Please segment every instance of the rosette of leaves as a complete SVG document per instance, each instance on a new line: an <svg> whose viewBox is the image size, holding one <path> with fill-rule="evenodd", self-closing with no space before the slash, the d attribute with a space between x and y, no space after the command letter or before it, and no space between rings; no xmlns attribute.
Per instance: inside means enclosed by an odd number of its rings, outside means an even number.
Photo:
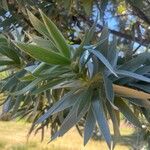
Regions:
<svg viewBox="0 0 150 150"><path fill-rule="evenodd" d="M54 134L52 135L51 140L64 135L67 131L75 125L81 120L84 119L84 144L86 144L92 136L96 125L98 126L109 148L113 149L115 143L112 139L107 121L108 118L113 121L114 135L119 137L119 120L118 113L121 112L131 123L139 128L142 128L142 123L134 112L132 108L136 107L142 115L144 115L149 123L149 117L148 113L150 108L150 87L150 54L147 52L135 56L127 62L124 62L123 58L119 57L116 47L117 42L115 38L111 41L109 41L109 33L106 27L103 29L97 42L93 44L92 41L96 26L96 22L86 34L80 45L70 45L56 26L44 13L40 11L41 19L38 19L35 15L28 11L29 18L33 26L41 35L40 37L34 37L27 43L17 42L13 41L14 45L22 52L28 55L32 58L32 61L27 61L25 65L20 70L13 73L13 76L7 77L10 79L4 81L2 88L2 92L6 91L10 94L4 104L4 111L6 110L12 112L13 117L21 116L22 117L29 114L33 117L33 124L29 133L31 133L36 127L36 131L42 128L42 134L44 131L44 127L50 124L53 129Z"/></svg>

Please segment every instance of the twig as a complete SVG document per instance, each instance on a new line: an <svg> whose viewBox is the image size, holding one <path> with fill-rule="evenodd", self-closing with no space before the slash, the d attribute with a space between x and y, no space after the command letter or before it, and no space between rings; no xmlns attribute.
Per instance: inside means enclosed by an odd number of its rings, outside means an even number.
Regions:
<svg viewBox="0 0 150 150"><path fill-rule="evenodd" d="M136 52L141 46L141 44L137 46L138 47L134 49L136 50L133 50L133 53L137 53Z"/></svg>
<svg viewBox="0 0 150 150"><path fill-rule="evenodd" d="M136 42L144 46L148 46L150 44L150 40L148 39L140 39L137 37L133 38L133 36L131 35L126 34L115 30L109 29L108 29L110 33L115 35L126 39L129 40ZM91 27L92 26L94 22L85 17L84 15L78 14L79 19L80 18L85 22ZM105 27L99 24L97 24L97 28L98 27L100 31Z"/></svg>

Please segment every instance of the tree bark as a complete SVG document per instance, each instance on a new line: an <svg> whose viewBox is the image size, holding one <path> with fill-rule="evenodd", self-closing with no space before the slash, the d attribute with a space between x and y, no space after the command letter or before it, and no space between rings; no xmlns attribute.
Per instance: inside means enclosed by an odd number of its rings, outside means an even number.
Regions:
<svg viewBox="0 0 150 150"><path fill-rule="evenodd" d="M124 97L128 97L137 99L146 100L150 100L150 94L139 90L137 90L127 87L114 84L113 83L113 88L115 93L119 95Z"/></svg>

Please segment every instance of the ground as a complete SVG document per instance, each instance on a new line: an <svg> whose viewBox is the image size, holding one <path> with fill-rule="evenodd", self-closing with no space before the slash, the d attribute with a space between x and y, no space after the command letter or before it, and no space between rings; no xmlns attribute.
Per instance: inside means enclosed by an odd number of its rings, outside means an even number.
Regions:
<svg viewBox="0 0 150 150"><path fill-rule="evenodd" d="M29 142L27 142L27 140L26 136L29 128L31 124L23 122L14 122L10 121L12 122L0 122L0 150L99 150L108 150L108 149L105 142L103 141L95 141L91 140L84 148L83 143L83 139L79 135L75 128L71 129L67 134L60 138L59 138L49 144L46 143L49 141L50 133L49 135L49 130L46 131L46 136L44 140L45 141L41 143L40 140L40 134L35 135L37 136L32 135L29 140ZM126 126L122 125L121 132L121 134L125 137L129 137L127 136L133 133L133 128L130 127L125 125ZM130 148L129 146L121 145L121 141L120 144L116 146L115 150L130 150Z"/></svg>

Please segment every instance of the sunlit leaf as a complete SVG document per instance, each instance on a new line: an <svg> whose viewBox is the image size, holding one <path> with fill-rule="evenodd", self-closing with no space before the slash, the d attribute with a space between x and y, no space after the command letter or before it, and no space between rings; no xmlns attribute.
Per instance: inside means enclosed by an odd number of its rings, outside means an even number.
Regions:
<svg viewBox="0 0 150 150"><path fill-rule="evenodd" d="M63 55L67 57L70 57L70 49L67 43L66 42L65 38L64 37L57 27L56 26L44 13L40 11L40 13L44 22L45 25L51 37L55 43L57 48L59 48L57 49L61 51L59 52L62 52Z"/></svg>
<svg viewBox="0 0 150 150"><path fill-rule="evenodd" d="M100 52L95 50L91 50L90 52L94 54L105 66L109 69L111 73L115 75L117 78L117 75L115 71L111 65L108 61Z"/></svg>
<svg viewBox="0 0 150 150"><path fill-rule="evenodd" d="M15 43L15 44L18 48L22 50L28 54L32 57L41 61L45 62L49 64L56 64L65 65L70 64L70 61L66 58L63 56L62 56L58 53L54 52L54 51L49 49L49 50L39 47L35 45L27 44L19 43Z"/></svg>
<svg viewBox="0 0 150 150"><path fill-rule="evenodd" d="M42 34L48 36L46 37L50 37L48 32L44 24L44 23L41 22L36 16L31 13L33 12L31 12L28 10L27 10L29 18L32 24L37 31Z"/></svg>

